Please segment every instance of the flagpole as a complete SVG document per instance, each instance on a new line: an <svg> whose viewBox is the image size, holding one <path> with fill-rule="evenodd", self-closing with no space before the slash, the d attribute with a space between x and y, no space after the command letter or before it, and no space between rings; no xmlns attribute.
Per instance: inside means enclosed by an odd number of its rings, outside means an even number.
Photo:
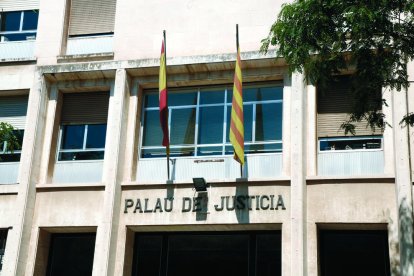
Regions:
<svg viewBox="0 0 414 276"><path fill-rule="evenodd" d="M169 166L170 160L170 156L169 143L166 147L167 165L167 180L170 180L170 164ZM163 30L164 47L165 65L165 71L167 71L167 57L166 36L166 32L167 31ZM167 86L168 80L168 76L167 72L165 72L166 80L166 87L168 90L168 84ZM168 116L169 118L168 111L168 104L167 107L167 125L168 123ZM167 94L167 103L168 101L168 92ZM169 138L169 132L167 135L168 135ZM169 128L168 129L169 131Z"/></svg>
<svg viewBox="0 0 414 276"><path fill-rule="evenodd" d="M239 50L239 37L238 24L236 24L236 52L237 50L236 57L236 63L237 61L237 57ZM240 177L243 178L243 165L241 161L240 164ZM244 144L244 139L243 142Z"/></svg>

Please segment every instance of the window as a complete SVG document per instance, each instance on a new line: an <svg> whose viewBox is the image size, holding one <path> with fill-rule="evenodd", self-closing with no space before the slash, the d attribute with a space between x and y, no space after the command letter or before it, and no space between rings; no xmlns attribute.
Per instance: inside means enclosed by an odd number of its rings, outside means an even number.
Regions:
<svg viewBox="0 0 414 276"><path fill-rule="evenodd" d="M359 136L355 137L344 137L322 138L319 139L319 151L346 150L375 150L382 149L382 136Z"/></svg>
<svg viewBox="0 0 414 276"><path fill-rule="evenodd" d="M11 41L16 41L33 40L36 38L39 10L28 10L26 11L17 11L5 12L1 13L0 24L0 42Z"/></svg>
<svg viewBox="0 0 414 276"><path fill-rule="evenodd" d="M196 89L169 90L169 116L170 146L171 156L212 156L233 154L233 150L229 140L230 116L231 112L232 90L227 87L205 87ZM243 92L244 101L243 106L244 111L245 149L245 154L282 152L282 109L283 87L276 85L245 85ZM159 120L158 93L149 92L145 96L143 115L143 132L141 150L141 157L165 157L165 148L161 146L162 135Z"/></svg>
<svg viewBox="0 0 414 276"><path fill-rule="evenodd" d="M104 155L106 132L106 124L86 124L84 125L63 125L61 128L61 138L60 147L58 155L58 161L79 160L92 160L103 159Z"/></svg>
<svg viewBox="0 0 414 276"><path fill-rule="evenodd" d="M65 276L70 276L74 275L81 276L87 276L92 275L92 271L95 245L95 233L82 233L80 234L52 234L49 252L49 257L47 271L46 275L50 276L54 275Z"/></svg>
<svg viewBox="0 0 414 276"><path fill-rule="evenodd" d="M346 231L336 230L324 230L319 232L319 239L320 275L325 276L346 276L351 275L355 276L376 275L382 275L387 276L391 275L390 270L390 265L387 231L360 231L350 230Z"/></svg>
<svg viewBox="0 0 414 276"><path fill-rule="evenodd" d="M59 144L57 155L57 161L94 160L100 160L104 158L105 141L106 137L107 121L109 101L109 92L83 92L79 93L73 93L63 94L63 100L60 127Z"/></svg>
<svg viewBox="0 0 414 276"><path fill-rule="evenodd" d="M17 139L20 146L20 148L10 151L7 150L7 142L0 144L0 162L18 162L20 161L21 153L21 149L23 142L24 130L14 130L13 132Z"/></svg>
<svg viewBox="0 0 414 276"><path fill-rule="evenodd" d="M8 231L7 229L0 229L0 272L2 271L3 261L5 250L6 243Z"/></svg>
<svg viewBox="0 0 414 276"><path fill-rule="evenodd" d="M271 276L281 275L281 235L279 231L267 232L241 232L187 233L137 233L135 239L132 275L137 276L167 275L172 276L208 276L213 275L218 276L235 275L246 276L250 275Z"/></svg>

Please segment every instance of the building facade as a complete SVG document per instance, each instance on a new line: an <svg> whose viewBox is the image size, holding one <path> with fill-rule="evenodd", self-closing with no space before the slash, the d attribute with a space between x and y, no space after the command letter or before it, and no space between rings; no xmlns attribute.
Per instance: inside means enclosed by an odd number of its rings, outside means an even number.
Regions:
<svg viewBox="0 0 414 276"><path fill-rule="evenodd" d="M412 165L414 161L412 129L399 125L402 116L414 110L414 87L398 93L384 89L378 94L389 103L382 108L392 126L382 131L367 129L364 122L357 126L357 136L345 136L339 128L350 110L349 87L346 76L325 91L306 83L303 74L289 74L285 62L272 51L265 55L259 53L260 41L266 36L284 1L214 0L210 1L56 0L0 0L0 122L12 123L22 143L22 149L9 153L2 144L0 159L0 271L1 275L239 275L414 275ZM239 24L243 79L245 141L246 164L241 173L228 140L234 68L236 55L235 24ZM167 52L171 157L168 163L163 146L158 109L158 81L159 59L163 29L167 32ZM206 192L195 191L193 181L204 180L207 185ZM414 64L409 65L410 80L414 82Z"/></svg>

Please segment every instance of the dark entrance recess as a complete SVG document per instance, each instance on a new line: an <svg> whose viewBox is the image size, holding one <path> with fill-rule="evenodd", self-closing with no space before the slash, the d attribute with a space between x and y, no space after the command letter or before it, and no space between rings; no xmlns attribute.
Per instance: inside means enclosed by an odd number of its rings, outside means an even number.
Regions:
<svg viewBox="0 0 414 276"><path fill-rule="evenodd" d="M49 252L47 276L88 276L92 275L93 260L94 256L95 242L96 233L74 233L72 234L52 234Z"/></svg>
<svg viewBox="0 0 414 276"><path fill-rule="evenodd" d="M276 276L281 275L281 234L279 230L269 232L204 232L196 233L192 232L172 233L136 233L134 247L133 276L216 276L226 276L230 275L245 276Z"/></svg>
<svg viewBox="0 0 414 276"><path fill-rule="evenodd" d="M352 231L320 230L319 235L320 263L321 276L326 276L378 276L390 276L390 265L388 245L388 238L387 231Z"/></svg>

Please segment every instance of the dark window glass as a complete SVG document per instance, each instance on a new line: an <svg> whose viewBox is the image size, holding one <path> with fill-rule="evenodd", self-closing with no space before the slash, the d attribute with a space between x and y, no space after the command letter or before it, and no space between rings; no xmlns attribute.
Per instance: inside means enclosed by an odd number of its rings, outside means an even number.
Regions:
<svg viewBox="0 0 414 276"><path fill-rule="evenodd" d="M198 276L208 276L212 275L219 276L235 275L248 276L248 235L232 234L234 235L173 235L169 237L169 248L168 275L173 276L192 276L196 270Z"/></svg>
<svg viewBox="0 0 414 276"><path fill-rule="evenodd" d="M155 94L147 94L145 97L145 107L159 107L159 95L154 93Z"/></svg>
<svg viewBox="0 0 414 276"><path fill-rule="evenodd" d="M159 111L157 110L149 110L151 111L146 111L144 115L144 122L145 130L143 136L143 146L161 146L162 142L163 136L162 130L160 126L160 118Z"/></svg>
<svg viewBox="0 0 414 276"><path fill-rule="evenodd" d="M197 93L195 92L190 92L188 93L169 93L168 98L169 107L170 106L175 106L192 105L196 105L197 103Z"/></svg>
<svg viewBox="0 0 414 276"><path fill-rule="evenodd" d="M64 125L62 128L62 136L61 149L82 149L83 147L84 135L85 129L85 125Z"/></svg>
<svg viewBox="0 0 414 276"><path fill-rule="evenodd" d="M20 160L21 155L19 151L22 149L23 140L24 134L24 130L14 130L13 132L16 137L19 144L19 147L16 148L12 151L14 152L8 151L2 154L0 154L0 162L19 162ZM3 142L0 146L0 152L2 152L5 148L4 149L4 144Z"/></svg>
<svg viewBox="0 0 414 276"><path fill-rule="evenodd" d="M62 276L71 276L75 275L80 276L88 276L92 275L92 271L95 245L95 233L90 233L86 234L52 234L49 252L48 269L47 276L53 276L57 275Z"/></svg>
<svg viewBox="0 0 414 276"><path fill-rule="evenodd" d="M28 40L35 39L36 37L36 33L17 33L15 34L8 34L2 35L0 36L5 38L4 39L2 38L4 41L17 41Z"/></svg>
<svg viewBox="0 0 414 276"><path fill-rule="evenodd" d="M199 144L223 143L223 126L224 106L211 106L209 107L200 107L199 112L199 126L198 130L199 134Z"/></svg>
<svg viewBox="0 0 414 276"><path fill-rule="evenodd" d="M188 144L194 144L196 112L196 108L186 108L184 109L175 109L171 110L171 122L170 137L170 141L172 145Z"/></svg>
<svg viewBox="0 0 414 276"><path fill-rule="evenodd" d="M215 91L201 91L200 96L200 104L224 104L224 94L225 96L224 89L223 90Z"/></svg>
<svg viewBox="0 0 414 276"><path fill-rule="evenodd" d="M281 276L281 236L279 231L266 233L238 232L192 233L177 233L145 234L137 233L135 239L132 275L137 276L157 276L161 275L178 276L209 276L213 275L218 276L238 275L243 276L253 275L262 276Z"/></svg>
<svg viewBox="0 0 414 276"><path fill-rule="evenodd" d="M76 152L60 152L58 158L59 161L66 161L85 160L100 160L104 159L104 151L78 151Z"/></svg>
<svg viewBox="0 0 414 276"><path fill-rule="evenodd" d="M268 234L258 234L256 244L256 276L268 276L281 275L281 239L280 235Z"/></svg>
<svg viewBox="0 0 414 276"><path fill-rule="evenodd" d="M370 138L364 139L365 138L357 139L348 139L346 138L342 139L338 138L340 139L330 140L324 140L320 141L320 150L322 151L339 150L349 150L372 149L380 149L382 140L379 138L373 138L375 139Z"/></svg>
<svg viewBox="0 0 414 276"><path fill-rule="evenodd" d="M4 255L5 251L7 237L8 231L7 229L0 229L0 273L2 269Z"/></svg>
<svg viewBox="0 0 414 276"><path fill-rule="evenodd" d="M24 19L22 29L25 30L37 30L38 18L38 11L24 11Z"/></svg>
<svg viewBox="0 0 414 276"><path fill-rule="evenodd" d="M158 276L161 265L161 258L163 237L160 235L137 235L135 242L135 255L136 261L133 268L133 275L142 276Z"/></svg>
<svg viewBox="0 0 414 276"><path fill-rule="evenodd" d="M320 231L319 235L321 276L347 276L351 275L355 276L378 275L390 275L388 240L387 231Z"/></svg>
<svg viewBox="0 0 414 276"><path fill-rule="evenodd" d="M104 148L105 146L106 132L107 125L105 124L91 124L93 125L88 125L87 137L86 144L86 148Z"/></svg>
<svg viewBox="0 0 414 276"><path fill-rule="evenodd" d="M256 104L256 117L255 128L256 126L255 139L257 141L282 140L282 103L273 103L269 104Z"/></svg>
<svg viewBox="0 0 414 276"><path fill-rule="evenodd" d="M276 87L271 87L249 88L243 88L243 101L244 103L248 102L259 101L278 100L282 100L283 98L283 87L275 86ZM232 103L232 89L229 89L227 95L227 103Z"/></svg>
<svg viewBox="0 0 414 276"><path fill-rule="evenodd" d="M1 24L1 30L2 32L9 31L19 31L20 27L21 16L21 12L19 11L15 12L8 12L2 13Z"/></svg>

